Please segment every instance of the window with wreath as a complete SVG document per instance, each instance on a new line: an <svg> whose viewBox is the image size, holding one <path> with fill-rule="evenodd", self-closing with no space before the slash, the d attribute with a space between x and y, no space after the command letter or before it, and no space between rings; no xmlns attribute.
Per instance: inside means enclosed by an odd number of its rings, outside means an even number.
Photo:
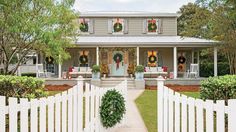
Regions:
<svg viewBox="0 0 236 132"><path fill-rule="evenodd" d="M158 19L150 18L152 19L147 19L147 24L146 22L147 26L146 24L147 28L146 26L147 30L147 33L151 33L156 34L158 33Z"/></svg>
<svg viewBox="0 0 236 132"><path fill-rule="evenodd" d="M113 29L112 27L113 31L111 32L115 33L119 34L119 33L123 34L124 32L124 19L118 18L114 18L116 19L112 19L112 23Z"/></svg>
<svg viewBox="0 0 236 132"><path fill-rule="evenodd" d="M81 33L89 33L89 27L90 23L89 25L90 20L89 19L81 18L79 20L79 29Z"/></svg>

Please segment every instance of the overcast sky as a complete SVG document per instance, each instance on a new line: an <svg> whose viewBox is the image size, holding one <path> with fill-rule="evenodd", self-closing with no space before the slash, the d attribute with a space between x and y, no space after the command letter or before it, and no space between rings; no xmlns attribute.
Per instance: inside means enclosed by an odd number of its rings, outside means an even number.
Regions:
<svg viewBox="0 0 236 132"><path fill-rule="evenodd" d="M74 8L79 11L144 11L159 12L163 12L174 13L179 10L179 8L183 5L188 3L189 2L195 2L195 0L76 0L76 2Z"/></svg>

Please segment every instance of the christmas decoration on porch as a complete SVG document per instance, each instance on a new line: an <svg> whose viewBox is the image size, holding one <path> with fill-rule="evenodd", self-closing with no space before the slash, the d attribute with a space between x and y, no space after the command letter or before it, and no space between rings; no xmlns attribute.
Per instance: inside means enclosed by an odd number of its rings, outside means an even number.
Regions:
<svg viewBox="0 0 236 132"><path fill-rule="evenodd" d="M152 19L150 20L148 20L148 32L156 32L157 29L156 20Z"/></svg>
<svg viewBox="0 0 236 132"><path fill-rule="evenodd" d="M123 58L122 54L118 53L116 53L113 57L113 59L116 63L116 70L120 69L119 68L120 61L121 63L123 59Z"/></svg>
<svg viewBox="0 0 236 132"><path fill-rule="evenodd" d="M54 59L50 56L48 58L47 56L45 60L47 64L53 64L54 63Z"/></svg>
<svg viewBox="0 0 236 132"><path fill-rule="evenodd" d="M82 22L80 23L80 27L79 27L81 32L88 32L88 22L85 22L87 21L83 18Z"/></svg>
<svg viewBox="0 0 236 132"><path fill-rule="evenodd" d="M89 56L85 55L85 51L83 51L83 53L80 57L79 59L81 64L87 64L88 62L88 57Z"/></svg>
<svg viewBox="0 0 236 132"><path fill-rule="evenodd" d="M122 25L122 24L119 19L118 17L117 20L113 27L114 31L114 32L118 32L122 31L123 26Z"/></svg>
<svg viewBox="0 0 236 132"><path fill-rule="evenodd" d="M156 63L157 59L155 55L154 56L154 51L152 51L152 53L148 58L150 63Z"/></svg>
<svg viewBox="0 0 236 132"><path fill-rule="evenodd" d="M181 52L179 57L178 58L178 71L181 72L185 72L185 66L186 68L185 64L186 66L185 62L186 63L185 53Z"/></svg>

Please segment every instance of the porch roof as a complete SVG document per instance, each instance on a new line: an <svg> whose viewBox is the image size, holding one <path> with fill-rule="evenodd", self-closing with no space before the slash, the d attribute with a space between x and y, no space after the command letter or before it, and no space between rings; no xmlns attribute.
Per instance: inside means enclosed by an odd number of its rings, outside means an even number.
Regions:
<svg viewBox="0 0 236 132"><path fill-rule="evenodd" d="M173 36L120 36L116 35L118 36L79 36L75 44L77 44L81 46L97 46L101 47L110 46L115 47L113 46L131 47L138 46L143 47L147 47L151 46L153 47L157 46L166 47L171 47L175 46L180 47L211 47L218 43L217 41L202 39L189 37Z"/></svg>

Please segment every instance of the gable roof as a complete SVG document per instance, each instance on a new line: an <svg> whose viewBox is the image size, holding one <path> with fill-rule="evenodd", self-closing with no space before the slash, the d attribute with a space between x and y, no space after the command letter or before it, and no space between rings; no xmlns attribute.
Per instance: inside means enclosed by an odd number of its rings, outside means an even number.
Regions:
<svg viewBox="0 0 236 132"><path fill-rule="evenodd" d="M79 36L76 41L75 44L82 46L123 46L127 47L138 46L144 47L153 46L172 47L174 46L181 47L210 47L218 43L217 41L202 39L189 37L173 36Z"/></svg>

